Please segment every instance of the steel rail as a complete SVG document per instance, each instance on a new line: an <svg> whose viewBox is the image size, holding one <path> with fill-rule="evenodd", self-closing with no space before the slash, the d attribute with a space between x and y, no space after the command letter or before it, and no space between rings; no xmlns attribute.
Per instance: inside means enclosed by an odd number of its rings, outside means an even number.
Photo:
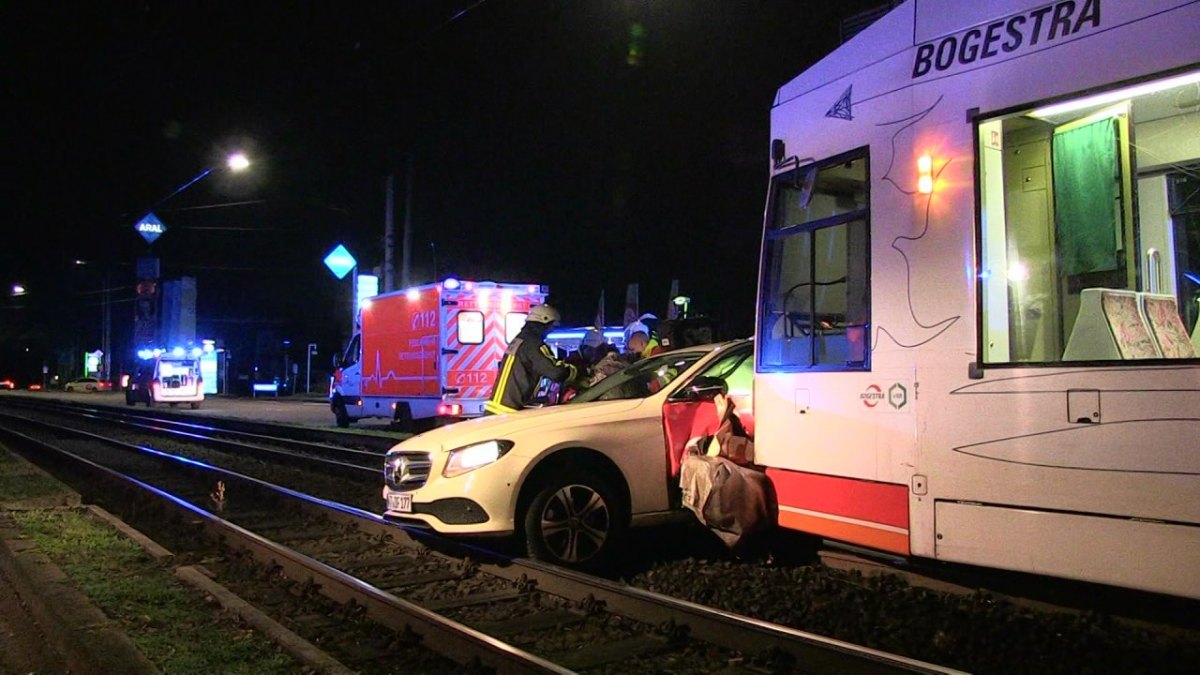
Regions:
<svg viewBox="0 0 1200 675"><path fill-rule="evenodd" d="M57 459L72 464L71 468L114 486L135 497L151 498L182 515L197 518L211 536L224 539L232 548L245 550L263 565L279 565L287 576L295 580L307 579L319 586L321 594L338 603L356 602L365 609L366 615L380 624L397 631L412 630L422 637L422 645L460 664L471 665L477 662L502 674L539 673L568 674L572 671L379 589L321 562L273 542L150 484L0 424L0 433L54 455ZM189 460L184 466L214 470L232 477L237 474ZM264 486L270 485L249 477L241 477Z"/></svg>
<svg viewBox="0 0 1200 675"><path fill-rule="evenodd" d="M329 471L354 478L377 477L381 475L382 455L347 448L319 445L324 455L318 456L307 453L315 444L283 438L225 430L216 427L167 421L106 411L82 410L72 407L52 407L46 408L25 408L42 412L52 409L54 413L137 429L195 442L223 451ZM296 446L301 452L266 447L220 437L228 434L249 436L255 440L281 446ZM344 461L329 457L339 453L360 459L366 454L376 463L372 465ZM205 435L204 430L214 435ZM177 429L170 426L183 427Z"/></svg>
<svg viewBox="0 0 1200 675"><path fill-rule="evenodd" d="M685 627L689 635L704 642L747 653L755 653L770 649L783 650L804 667L818 671L851 675L914 673L945 675L963 673L959 670L936 665L704 606L526 559L504 559L501 563L487 562L499 558L495 554L459 544L451 545L480 561L482 571L513 582L523 577L535 581L540 590L577 602L590 598L604 602L607 610L651 625L668 621ZM228 478L246 481L298 500L339 524L355 527L373 536L396 536L402 531L410 541L433 538L423 531L405 527L378 515L295 491L218 467L208 467ZM170 458L175 456L155 450L131 445L79 430L65 429L97 440ZM356 584L369 587L366 583L355 579ZM188 464L204 464L187 459Z"/></svg>
<svg viewBox="0 0 1200 675"><path fill-rule="evenodd" d="M152 414L147 410L137 414L148 419L186 424L197 424L201 419L209 426L227 433L244 434L258 434L321 446L352 449L346 446L356 446L367 449L358 451L382 455L402 438L349 431L342 431L263 422L227 417L221 417L177 412L167 408L153 408ZM127 407L103 405L49 397L21 395L6 395L0 398L0 404L40 409L80 409L101 412L132 414Z"/></svg>

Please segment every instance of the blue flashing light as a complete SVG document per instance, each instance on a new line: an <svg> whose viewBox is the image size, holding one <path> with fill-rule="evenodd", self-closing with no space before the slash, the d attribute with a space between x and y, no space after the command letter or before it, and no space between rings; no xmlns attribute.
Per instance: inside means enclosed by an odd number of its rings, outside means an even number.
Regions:
<svg viewBox="0 0 1200 675"><path fill-rule="evenodd" d="M147 360L154 358L154 351L148 348L144 348L137 351L137 355L140 359Z"/></svg>
<svg viewBox="0 0 1200 675"><path fill-rule="evenodd" d="M447 277L443 282L443 287L448 290L457 290L461 285L459 280L452 277Z"/></svg>
<svg viewBox="0 0 1200 675"><path fill-rule="evenodd" d="M191 353L194 358L198 358L202 355L203 351L200 347L193 348Z"/></svg>
<svg viewBox="0 0 1200 675"><path fill-rule="evenodd" d="M1200 277L1195 273L1186 270L1183 274L1185 278L1186 278L1195 284L1200 286Z"/></svg>
<svg viewBox="0 0 1200 675"><path fill-rule="evenodd" d="M184 356L186 352L182 347L175 347L171 352L173 356L180 357Z"/></svg>
<svg viewBox="0 0 1200 675"><path fill-rule="evenodd" d="M582 330L566 330L562 331L551 331L546 334L546 340L568 340L573 339L578 340L582 340L586 331Z"/></svg>

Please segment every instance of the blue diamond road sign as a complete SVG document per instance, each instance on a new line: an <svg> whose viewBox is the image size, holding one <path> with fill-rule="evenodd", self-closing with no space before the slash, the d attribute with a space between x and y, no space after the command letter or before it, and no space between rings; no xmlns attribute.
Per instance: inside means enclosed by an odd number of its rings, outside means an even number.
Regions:
<svg viewBox="0 0 1200 675"><path fill-rule="evenodd" d="M327 267L331 270L338 279L343 279L350 271L356 267L357 261L343 245L339 244L325 257L324 262Z"/></svg>
<svg viewBox="0 0 1200 675"><path fill-rule="evenodd" d="M167 229L164 223L160 220L151 212L135 223L134 229L140 234L147 243L153 243Z"/></svg>

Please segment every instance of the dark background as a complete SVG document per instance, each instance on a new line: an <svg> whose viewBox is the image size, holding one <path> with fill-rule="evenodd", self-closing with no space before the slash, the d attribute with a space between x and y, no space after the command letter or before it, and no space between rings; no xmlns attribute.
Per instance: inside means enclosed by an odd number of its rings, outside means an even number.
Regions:
<svg viewBox="0 0 1200 675"><path fill-rule="evenodd" d="M133 321L134 259L151 252L161 258L163 278L197 277L199 333L251 349L267 369L284 339L302 359L306 342L320 343L323 364L349 333L349 283L335 280L321 260L336 243L345 243L366 271L383 262L385 177L395 175L397 245L404 220L407 173L412 164L413 283L450 277L547 284L567 324L591 324L603 288L608 322L619 324L627 283L640 283L642 311L664 312L672 278L697 312L717 317L728 337L752 332L757 258L768 171L768 117L775 90L839 44L841 20L887 4L880 0L825 2L783 0L409 0L402 2L8 2L0 12L4 107L3 246L0 253L0 376L36 374L42 362L71 364L100 345L104 286L110 287L114 348L126 349ZM169 229L150 249L131 227L151 206ZM239 148L251 156L252 168L235 176L221 170L224 155ZM160 200L210 165L214 173L156 207ZM9 297L15 281L29 287L25 297Z"/></svg>

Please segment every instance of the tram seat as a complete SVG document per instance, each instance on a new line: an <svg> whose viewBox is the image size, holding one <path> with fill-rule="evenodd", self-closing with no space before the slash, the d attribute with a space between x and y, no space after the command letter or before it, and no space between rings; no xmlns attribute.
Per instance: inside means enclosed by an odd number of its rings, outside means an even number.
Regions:
<svg viewBox="0 0 1200 675"><path fill-rule="evenodd" d="M1148 359L1161 358L1161 353L1142 309L1136 292L1127 290L1103 288L1088 288L1081 291L1079 311L1063 356L1064 361L1120 360L1127 359Z"/></svg>
<svg viewBox="0 0 1200 675"><path fill-rule="evenodd" d="M1164 294L1138 293L1142 311L1153 334L1162 358L1194 358L1197 353L1180 315L1175 296Z"/></svg>

